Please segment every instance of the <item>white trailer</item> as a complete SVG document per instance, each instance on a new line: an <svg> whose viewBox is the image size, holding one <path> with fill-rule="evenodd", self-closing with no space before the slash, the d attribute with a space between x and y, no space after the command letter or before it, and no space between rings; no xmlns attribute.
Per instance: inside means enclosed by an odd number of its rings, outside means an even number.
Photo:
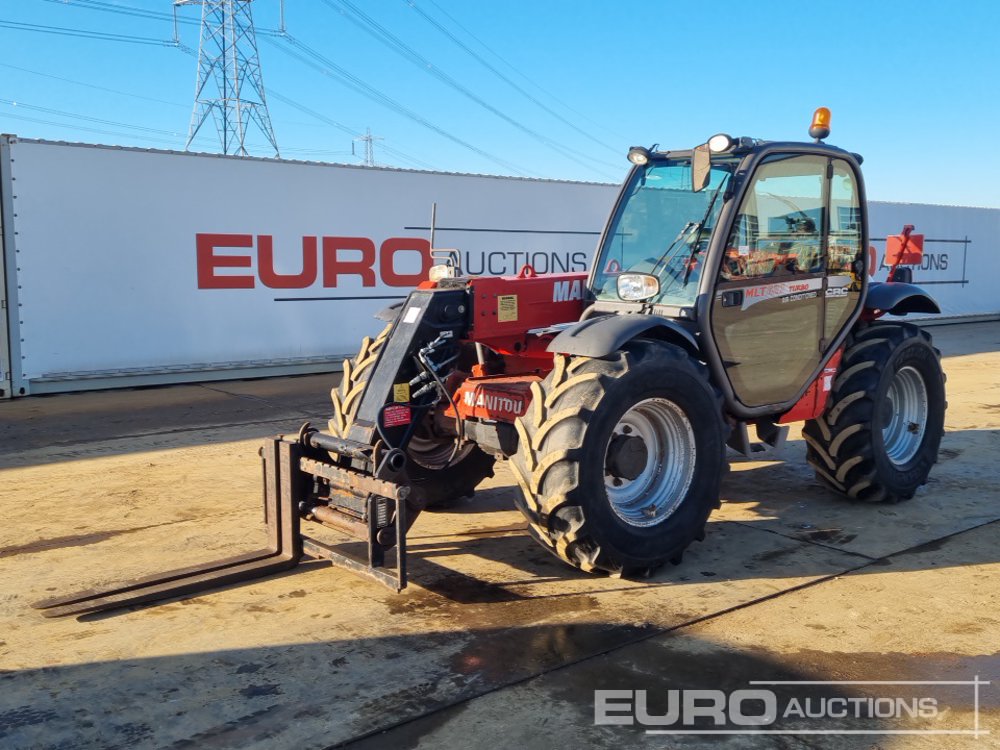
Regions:
<svg viewBox="0 0 1000 750"><path fill-rule="evenodd" d="M432 205L437 203L436 246L458 248L467 272L510 275L529 262L540 272L586 269L616 194L616 185L439 173L49 142L2 136L0 140L0 221L4 262L0 270L0 360L2 397L95 388L334 370L378 324L372 314L404 296L427 269ZM876 203L870 206L873 239L878 240L910 223L927 236L925 266L914 277L938 298L946 316L997 314L1000 308L991 280L1000 276L1000 210Z"/></svg>

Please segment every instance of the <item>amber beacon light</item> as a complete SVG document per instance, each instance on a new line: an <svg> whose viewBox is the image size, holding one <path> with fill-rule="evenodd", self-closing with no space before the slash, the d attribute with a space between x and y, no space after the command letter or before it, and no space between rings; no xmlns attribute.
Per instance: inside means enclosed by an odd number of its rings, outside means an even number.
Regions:
<svg viewBox="0 0 1000 750"><path fill-rule="evenodd" d="M829 109L825 107L820 107L815 110L808 134L818 142L829 136L830 132L831 113Z"/></svg>

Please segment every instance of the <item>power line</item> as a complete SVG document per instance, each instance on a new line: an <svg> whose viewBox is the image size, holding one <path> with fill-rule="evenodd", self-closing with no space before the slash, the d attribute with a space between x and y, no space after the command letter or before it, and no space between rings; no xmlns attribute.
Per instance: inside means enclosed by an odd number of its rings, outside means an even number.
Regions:
<svg viewBox="0 0 1000 750"><path fill-rule="evenodd" d="M268 93L270 98L276 99L312 117L318 121L331 126L353 137L359 137L361 133L297 101L285 96L271 88ZM391 146L383 145L381 149L414 166L436 171L436 167ZM190 56L196 56L195 52L189 48L181 49ZM294 54L289 51L281 50L289 54Z"/></svg>
<svg viewBox="0 0 1000 750"><path fill-rule="evenodd" d="M299 49L302 54L268 39L278 49L328 77L334 78L359 93L389 108L449 140L518 175L528 176L527 170L500 158L460 138L420 116L334 63L313 49L289 35L270 29L257 29L258 33L286 41ZM20 30L109 41L172 47L192 56L197 54L193 49L173 41L53 26L0 21L0 26ZM81 8L121 13L159 20L172 20L172 15L123 6L115 6L95 0L46 0L67 6L76 5ZM67 82L113 93L156 101L174 106L185 106L174 102L169 102L14 66L0 63L6 67ZM361 135L359 131L347 127L299 103L272 91L272 96L320 121L337 128L354 137ZM382 145L384 151L418 168L435 170L439 168L389 145ZM112 124L116 123L57 110L40 109L65 117ZM60 126L65 124L8 113L8 117ZM73 126L81 130L113 135L123 135L118 132ZM177 136L169 131L146 128L146 132L158 132ZM134 129L142 127L118 122L119 127ZM173 144L175 141L149 138Z"/></svg>
<svg viewBox="0 0 1000 750"><path fill-rule="evenodd" d="M620 155L619 150L607 144L581 128L577 124L561 115L508 77L487 60L466 44L439 22L418 6L415 0L404 0L408 6L460 48L489 70L495 75L543 110L589 140L607 150Z"/></svg>
<svg viewBox="0 0 1000 750"><path fill-rule="evenodd" d="M359 132L320 113L271 89L269 93L271 97L297 109L302 112L326 124L354 137L360 136ZM387 145L383 145L381 149L415 166L435 170L434 166L429 164Z"/></svg>
<svg viewBox="0 0 1000 750"><path fill-rule="evenodd" d="M174 15L169 13L113 4L99 0L43 0L66 7L78 7L82 9L102 11L142 18L167 21L173 23L175 19ZM176 17L177 24L197 25L199 21L182 17Z"/></svg>
<svg viewBox="0 0 1000 750"><path fill-rule="evenodd" d="M176 25L199 26L200 21L171 13L156 11L128 6L121 6L99 0L43 0L47 2L53 3L66 7L74 7L85 10L91 10L121 14L140 18L165 21L174 24L176 33ZM280 35L284 32L279 29L255 28L258 34ZM179 43L175 33L174 43Z"/></svg>
<svg viewBox="0 0 1000 750"><path fill-rule="evenodd" d="M498 165L510 170L521 176L528 175L524 169L502 159L464 140L424 118L347 71L318 52L290 35L283 35L280 40L294 47L293 49L272 39L264 38L285 54L297 59L325 76L332 78L347 86L356 92L383 105L463 147Z"/></svg>
<svg viewBox="0 0 1000 750"><path fill-rule="evenodd" d="M170 47L177 46L174 41L128 35L110 33L26 23L6 21L0 21L0 28L7 28L42 33L118 42Z"/></svg>
<svg viewBox="0 0 1000 750"><path fill-rule="evenodd" d="M99 118L22 102L0 98L0 104L66 117L102 124L115 126L143 132L179 137L184 135L172 131Z"/></svg>
<svg viewBox="0 0 1000 750"><path fill-rule="evenodd" d="M332 10L338 13L376 39L427 73L433 76L488 111L539 142L581 166L600 172L602 171L582 162L579 157L583 155L568 149L552 139L530 128L488 102L444 72L348 0L320 0ZM614 166L589 157L584 157L595 163ZM604 173L608 178L612 175Z"/></svg>
<svg viewBox="0 0 1000 750"><path fill-rule="evenodd" d="M18 114L6 113L0 115L0 119L7 118L42 124L59 127L66 127L67 124ZM113 135L128 138L134 138L138 137L136 134L124 133L117 131L103 130L75 124L72 126L75 130L106 135ZM174 146L178 145L178 139L172 139L160 138L146 134L142 134L143 141L152 141L169 144Z"/></svg>
<svg viewBox="0 0 1000 750"><path fill-rule="evenodd" d="M43 77L89 88L119 95L163 104L188 109L188 105L124 91L72 79L56 75L4 63L0 63L0 67L6 68Z"/></svg>
<svg viewBox="0 0 1000 750"><path fill-rule="evenodd" d="M443 15L475 41L484 49L514 73L545 95L549 99L589 122L593 125L623 141L628 141L627 137L613 131L589 117L560 99L520 70L492 48L473 32L452 15L434 0L427 0L432 5ZM402 0L411 4L410 0Z"/></svg>

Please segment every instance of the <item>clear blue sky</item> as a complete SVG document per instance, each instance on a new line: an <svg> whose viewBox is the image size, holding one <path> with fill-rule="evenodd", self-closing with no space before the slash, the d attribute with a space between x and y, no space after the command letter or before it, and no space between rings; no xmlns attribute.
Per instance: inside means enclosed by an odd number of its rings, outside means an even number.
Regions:
<svg viewBox="0 0 1000 750"><path fill-rule="evenodd" d="M988 0L952 2L802 2L515 0L349 0L352 5L407 46L404 57L362 29L363 22L339 0L286 0L287 32L393 102L490 156L475 152L290 56L291 44L262 33L258 42L274 128L284 157L354 163L352 135L277 98L289 99L358 134L369 127L377 137L375 160L384 165L499 174L523 173L530 176L618 182L626 172L625 151L634 144L690 148L718 131L770 139L804 139L812 109L823 104L833 111L831 143L863 154L870 199L1000 207L1000 150L994 143L1000 120L1000 1ZM184 146L194 90L196 58L168 45L126 43L0 27L0 130L28 137L171 148ZM32 24L169 41L174 33L170 21L105 10L111 8L171 14L171 0L0 0L0 23ZM197 49L199 7L181 8L180 42ZM278 0L254 0L255 19L261 30L278 28ZM427 73L424 60L502 116ZM217 148L212 130L195 142L199 151ZM504 75L506 82L455 42L455 38ZM262 137L254 134L255 152L266 156Z"/></svg>

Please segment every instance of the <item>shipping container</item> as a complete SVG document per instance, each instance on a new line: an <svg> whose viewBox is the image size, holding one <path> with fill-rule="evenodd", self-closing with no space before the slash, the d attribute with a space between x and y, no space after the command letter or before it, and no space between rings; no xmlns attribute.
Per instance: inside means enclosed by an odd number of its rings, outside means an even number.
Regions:
<svg viewBox="0 0 1000 750"><path fill-rule="evenodd" d="M335 370L362 338L379 330L372 314L404 297L429 268L432 206L436 204L435 246L458 249L466 273L514 274L527 262L539 273L586 269L618 189L616 185L417 171L50 142L4 136L0 138L0 223L4 262L0 270L0 360L3 397L96 388ZM925 257L914 278L938 299L946 316L990 315L1000 312L992 281L1000 275L1000 210L911 204L872 203L870 209L877 278L885 279L884 238L909 222L926 236Z"/></svg>

